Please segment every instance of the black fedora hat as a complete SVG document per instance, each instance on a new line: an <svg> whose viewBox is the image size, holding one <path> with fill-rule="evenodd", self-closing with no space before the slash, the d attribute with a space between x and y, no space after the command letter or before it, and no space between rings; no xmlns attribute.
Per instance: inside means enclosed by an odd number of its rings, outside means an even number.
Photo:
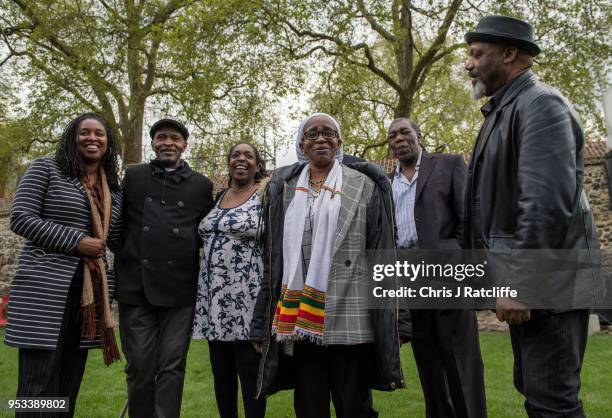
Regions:
<svg viewBox="0 0 612 418"><path fill-rule="evenodd" d="M189 136L189 132L187 128L181 123L175 120L165 118L167 119L161 119L154 123L151 127L149 132L152 140L156 132L163 127L170 127L175 129L181 133L186 141Z"/></svg>
<svg viewBox="0 0 612 418"><path fill-rule="evenodd" d="M506 16L496 15L492 15L481 18L474 32L468 32L465 36L465 40L469 45L473 42L507 43L515 46L527 52L533 57L540 53L540 49L537 44L533 41L533 30L530 24L521 20Z"/></svg>

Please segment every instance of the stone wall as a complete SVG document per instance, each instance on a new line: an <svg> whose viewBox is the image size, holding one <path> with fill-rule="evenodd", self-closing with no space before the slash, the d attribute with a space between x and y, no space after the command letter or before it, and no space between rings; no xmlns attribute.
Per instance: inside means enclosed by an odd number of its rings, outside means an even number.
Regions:
<svg viewBox="0 0 612 418"><path fill-rule="evenodd" d="M24 239L11 232L9 226L9 217L1 212L0 215L0 296L8 294L8 290L9 284L14 274L20 249L23 244Z"/></svg>
<svg viewBox="0 0 612 418"><path fill-rule="evenodd" d="M605 167L603 163L604 162L585 166L585 188L596 222L599 236L603 249L608 252L612 252L612 211L610 208L610 197L608 191L608 187Z"/></svg>

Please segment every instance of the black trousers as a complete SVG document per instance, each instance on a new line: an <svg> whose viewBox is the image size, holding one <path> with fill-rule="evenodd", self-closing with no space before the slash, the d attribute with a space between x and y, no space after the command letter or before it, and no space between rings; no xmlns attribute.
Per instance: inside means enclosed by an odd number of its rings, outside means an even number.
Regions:
<svg viewBox="0 0 612 418"><path fill-rule="evenodd" d="M320 346L308 343L296 343L294 350L296 369L296 385L294 393L294 407L297 418L330 418L330 395L338 418L367 418L373 415L371 394L369 388L370 369L375 353L373 344Z"/></svg>
<svg viewBox="0 0 612 418"><path fill-rule="evenodd" d="M238 382L239 377L244 407L245 418L265 418L266 402L265 398L255 400L260 356L249 341L209 341L208 345L211 365L214 378L214 384L217 407L221 418L238 418L237 402Z"/></svg>
<svg viewBox="0 0 612 418"><path fill-rule="evenodd" d="M576 310L558 314L537 316L522 324L509 326L514 358L514 384L517 390L525 396L525 408L529 418L581 418L585 416L579 396L580 384L580 373L587 341L589 312L585 310Z"/></svg>
<svg viewBox="0 0 612 418"><path fill-rule="evenodd" d="M76 401L85 368L88 352L79 348L81 337L80 303L82 290L82 265L78 265L76 272L68 294L56 350L28 349L23 348L19 349L19 371L17 397L69 397L69 413L55 412L32 412L16 413L16 417L35 417L39 418L64 417L73 417Z"/></svg>
<svg viewBox="0 0 612 418"><path fill-rule="evenodd" d="M431 418L478 418L487 416L484 376L484 368L480 349L477 320L474 312L465 310L411 310L411 314L413 330L412 347L426 404L426 417Z"/></svg>
<svg viewBox="0 0 612 418"><path fill-rule="evenodd" d="M182 307L160 307L120 304L120 328L122 347L127 363L125 368L128 391L129 418L178 418L180 413L187 355L194 312L194 305Z"/></svg>

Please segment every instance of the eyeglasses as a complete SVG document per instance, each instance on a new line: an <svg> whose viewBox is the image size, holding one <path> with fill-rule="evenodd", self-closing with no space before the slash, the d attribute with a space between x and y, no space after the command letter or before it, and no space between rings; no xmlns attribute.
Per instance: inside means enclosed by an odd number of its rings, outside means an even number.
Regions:
<svg viewBox="0 0 612 418"><path fill-rule="evenodd" d="M337 137L338 137L338 131L331 129L324 129L320 131L314 129L308 131L303 134L303 140L314 141L318 139L321 134L325 140L330 141Z"/></svg>

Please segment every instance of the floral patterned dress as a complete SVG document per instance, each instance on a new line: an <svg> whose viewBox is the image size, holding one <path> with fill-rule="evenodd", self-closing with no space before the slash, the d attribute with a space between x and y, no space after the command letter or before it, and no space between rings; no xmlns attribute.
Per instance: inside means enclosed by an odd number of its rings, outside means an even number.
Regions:
<svg viewBox="0 0 612 418"><path fill-rule="evenodd" d="M263 273L263 248L259 239L262 232L263 224L260 220L262 213L262 206L258 193L254 193L247 201L236 208L219 208L220 198L212 210L201 222L198 229L204 244L202 254L193 331L193 338L214 341L249 341L250 324Z"/></svg>

